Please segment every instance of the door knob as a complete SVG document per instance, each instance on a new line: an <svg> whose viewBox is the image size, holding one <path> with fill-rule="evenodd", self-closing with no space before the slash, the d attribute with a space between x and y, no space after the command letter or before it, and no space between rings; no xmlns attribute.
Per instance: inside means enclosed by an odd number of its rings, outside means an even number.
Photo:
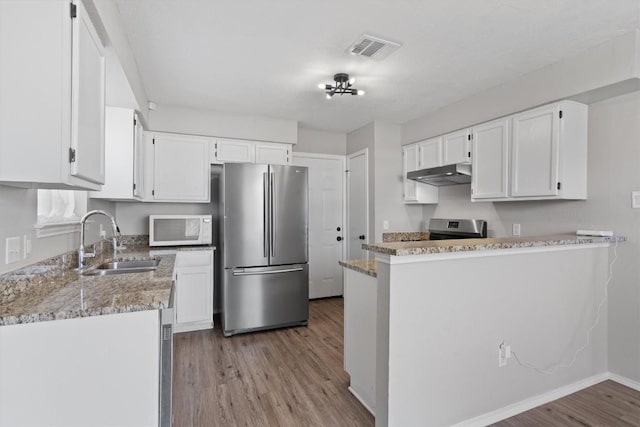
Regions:
<svg viewBox="0 0 640 427"><path fill-rule="evenodd" d="M341 231L341 227L337 227L337 230L338 232Z"/></svg>
<svg viewBox="0 0 640 427"><path fill-rule="evenodd" d="M360 235L358 238L361 240L365 240L365 235Z"/></svg>
<svg viewBox="0 0 640 427"><path fill-rule="evenodd" d="M342 241L342 237L340 236L339 236L337 237L337 241L340 241L338 242Z"/></svg>

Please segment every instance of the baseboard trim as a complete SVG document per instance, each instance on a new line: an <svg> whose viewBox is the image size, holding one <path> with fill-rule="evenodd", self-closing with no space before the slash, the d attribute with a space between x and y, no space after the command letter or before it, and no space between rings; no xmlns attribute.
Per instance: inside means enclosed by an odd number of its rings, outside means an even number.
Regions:
<svg viewBox="0 0 640 427"><path fill-rule="evenodd" d="M375 418L375 413L374 411L361 397L350 385L348 388L348 389L358 400Z"/></svg>
<svg viewBox="0 0 640 427"><path fill-rule="evenodd" d="M640 391L640 382L636 381L630 379L616 374L610 373L609 374L609 378L613 381L633 389L637 391Z"/></svg>
<svg viewBox="0 0 640 427"><path fill-rule="evenodd" d="M611 379L617 382L610 373L606 372L601 374L595 375L553 390L515 403L507 406L455 424L451 427L483 427L492 424L521 413L576 392L599 383L608 379ZM620 382L624 385L628 385L627 384ZM635 384L640 386L638 382ZM633 383L633 381L627 380L628 381Z"/></svg>

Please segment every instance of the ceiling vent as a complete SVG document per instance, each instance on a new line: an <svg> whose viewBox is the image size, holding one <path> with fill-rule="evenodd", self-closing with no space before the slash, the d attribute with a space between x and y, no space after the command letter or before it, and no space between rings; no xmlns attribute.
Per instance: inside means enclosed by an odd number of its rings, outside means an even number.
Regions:
<svg viewBox="0 0 640 427"><path fill-rule="evenodd" d="M362 34L346 51L353 55L362 56L377 60L381 60L385 58L390 54L401 46L400 44L366 34Z"/></svg>

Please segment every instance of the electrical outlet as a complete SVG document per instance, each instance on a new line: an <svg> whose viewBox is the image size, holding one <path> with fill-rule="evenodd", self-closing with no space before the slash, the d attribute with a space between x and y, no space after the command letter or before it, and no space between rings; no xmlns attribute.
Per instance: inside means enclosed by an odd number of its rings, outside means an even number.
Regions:
<svg viewBox="0 0 640 427"><path fill-rule="evenodd" d="M506 345L503 340L503 342L499 345L498 350L498 367L503 367L507 365L507 361L511 358L511 347L510 345Z"/></svg>
<svg viewBox="0 0 640 427"><path fill-rule="evenodd" d="M103 224L99 224L99 235L102 239L106 238L106 230L104 229Z"/></svg>
<svg viewBox="0 0 640 427"><path fill-rule="evenodd" d="M521 224L517 223L513 223L515 224L512 224L512 235L515 236L520 236L521 234Z"/></svg>
<svg viewBox="0 0 640 427"><path fill-rule="evenodd" d="M18 235L17 237L10 237L6 238L5 245L5 263L8 264L16 262L21 259L21 239Z"/></svg>
<svg viewBox="0 0 640 427"><path fill-rule="evenodd" d="M631 194L632 204L632 208L640 208L640 191L632 191Z"/></svg>
<svg viewBox="0 0 640 427"><path fill-rule="evenodd" d="M389 228L389 221L387 220L383 220L383 228L384 230L388 230Z"/></svg>

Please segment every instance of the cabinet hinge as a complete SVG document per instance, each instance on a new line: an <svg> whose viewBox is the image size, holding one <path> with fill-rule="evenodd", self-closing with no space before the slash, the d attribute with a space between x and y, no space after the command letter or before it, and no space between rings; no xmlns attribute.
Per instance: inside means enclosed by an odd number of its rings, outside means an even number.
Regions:
<svg viewBox="0 0 640 427"><path fill-rule="evenodd" d="M72 19L77 17L77 8L76 4L72 3L70 5L70 16Z"/></svg>
<svg viewBox="0 0 640 427"><path fill-rule="evenodd" d="M559 112L559 118L562 119L563 117L563 112L561 109Z"/></svg>
<svg viewBox="0 0 640 427"><path fill-rule="evenodd" d="M561 184L559 181L557 184L557 190L560 190L561 188Z"/></svg>
<svg viewBox="0 0 640 427"><path fill-rule="evenodd" d="M152 194L154 197L155 193L155 190L152 190Z"/></svg>
<svg viewBox="0 0 640 427"><path fill-rule="evenodd" d="M133 183L133 188L134 192L136 189L136 185L137 184Z"/></svg>
<svg viewBox="0 0 640 427"><path fill-rule="evenodd" d="M76 160L76 150L72 148L70 148L69 151L69 163L74 163Z"/></svg>
<svg viewBox="0 0 640 427"><path fill-rule="evenodd" d="M468 158L471 158L471 153L469 150L468 154Z"/></svg>
<svg viewBox="0 0 640 427"><path fill-rule="evenodd" d="M137 120L134 116L133 123L135 127L137 124Z"/></svg>
<svg viewBox="0 0 640 427"><path fill-rule="evenodd" d="M472 138L472 134L468 134L468 139L470 142Z"/></svg>
<svg viewBox="0 0 640 427"><path fill-rule="evenodd" d="M155 138L152 139L152 144L155 145Z"/></svg>

